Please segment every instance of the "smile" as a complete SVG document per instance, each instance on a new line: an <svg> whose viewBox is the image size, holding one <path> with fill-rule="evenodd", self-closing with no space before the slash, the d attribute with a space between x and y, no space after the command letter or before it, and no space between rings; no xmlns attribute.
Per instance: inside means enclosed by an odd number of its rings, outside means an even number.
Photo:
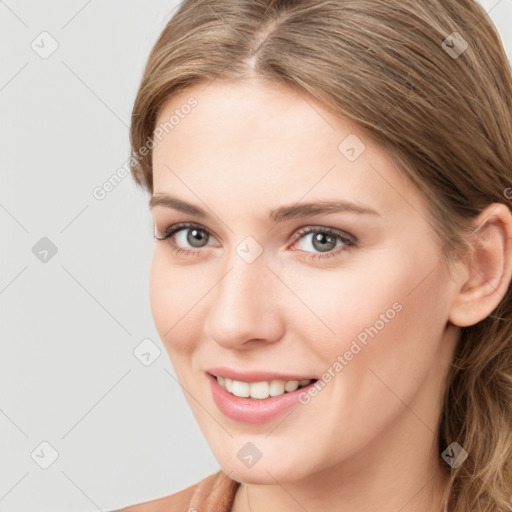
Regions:
<svg viewBox="0 0 512 512"><path fill-rule="evenodd" d="M256 382L246 382L218 376L216 378L219 385L235 396L242 398L250 398L262 400L272 397L279 396L291 392L308 385L313 381L311 379L299 380L291 380L287 381L281 380L264 381Z"/></svg>
<svg viewBox="0 0 512 512"><path fill-rule="evenodd" d="M308 391L309 387L314 386L318 379L309 379L288 381L280 380L246 382L232 379L225 377L214 376L210 374L208 377L211 395L218 409L226 416L238 422L253 424L262 424L280 416L292 408L300 404L299 395ZM237 392L245 396L235 396ZM231 391L227 389L226 385L231 387Z"/></svg>

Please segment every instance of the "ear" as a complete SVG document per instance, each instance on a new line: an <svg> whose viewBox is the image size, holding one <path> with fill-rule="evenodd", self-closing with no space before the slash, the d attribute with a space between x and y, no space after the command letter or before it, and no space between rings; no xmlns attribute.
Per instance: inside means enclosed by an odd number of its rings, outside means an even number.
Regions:
<svg viewBox="0 0 512 512"><path fill-rule="evenodd" d="M470 237L471 253L458 264L463 265L462 271L458 273L457 294L452 303L449 314L449 321L455 325L461 327L473 325L487 317L499 304L507 292L512 276L512 213L506 205L501 203L492 203L475 219L474 229Z"/></svg>

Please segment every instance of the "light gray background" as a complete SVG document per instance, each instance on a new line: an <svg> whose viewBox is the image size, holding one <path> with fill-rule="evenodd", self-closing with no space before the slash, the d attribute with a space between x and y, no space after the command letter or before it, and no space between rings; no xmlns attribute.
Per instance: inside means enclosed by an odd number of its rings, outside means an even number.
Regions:
<svg viewBox="0 0 512 512"><path fill-rule="evenodd" d="M149 307L148 278L153 245L151 217L147 208L147 195L127 177L101 201L93 198L92 189L101 185L127 161L129 155L128 130L132 105L149 51L179 3L171 0L78 0L0 1L0 98L1 156L0 219L3 238L0 281L1 321L0 394L0 512L50 511L59 512L106 511L171 494L220 469L192 416L155 328ZM508 55L512 58L512 0L491 0L482 2L499 29ZM133 350L148 337L162 354L147 367L134 356ZM58 248L44 263L31 250L45 236ZM46 470L40 466L51 461L51 450L44 441L59 453L57 458ZM50 50L53 39L59 46L47 59L39 54Z"/></svg>

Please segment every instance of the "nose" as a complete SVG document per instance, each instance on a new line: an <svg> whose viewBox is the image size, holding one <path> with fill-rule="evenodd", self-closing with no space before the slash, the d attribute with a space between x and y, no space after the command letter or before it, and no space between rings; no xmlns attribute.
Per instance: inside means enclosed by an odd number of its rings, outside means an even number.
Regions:
<svg viewBox="0 0 512 512"><path fill-rule="evenodd" d="M254 347L254 342L275 342L283 336L283 313L279 303L279 298L283 291L278 289L284 286L267 265L263 254L250 264L233 251L222 277L212 291L211 301L212 305L207 315L204 326L206 336L221 346L228 349L242 348L246 349Z"/></svg>

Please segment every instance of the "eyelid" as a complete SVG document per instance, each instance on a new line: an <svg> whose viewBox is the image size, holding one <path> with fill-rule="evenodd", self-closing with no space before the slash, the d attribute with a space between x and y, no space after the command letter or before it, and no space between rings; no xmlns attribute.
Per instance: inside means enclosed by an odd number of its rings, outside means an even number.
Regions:
<svg viewBox="0 0 512 512"><path fill-rule="evenodd" d="M355 245L358 241L356 237L342 230L326 226L314 225L310 225L297 229L292 236L294 240L299 239L304 235L317 232L324 232L330 234L335 235L347 242Z"/></svg>
<svg viewBox="0 0 512 512"><path fill-rule="evenodd" d="M154 235L156 239L164 241L175 235L177 232L188 229L193 229L195 228L206 232L210 237L216 235L210 229L205 227L200 224L193 222L178 222L171 225L164 229L163 233L160 234L160 236L157 236L157 228L155 222L154 229Z"/></svg>

